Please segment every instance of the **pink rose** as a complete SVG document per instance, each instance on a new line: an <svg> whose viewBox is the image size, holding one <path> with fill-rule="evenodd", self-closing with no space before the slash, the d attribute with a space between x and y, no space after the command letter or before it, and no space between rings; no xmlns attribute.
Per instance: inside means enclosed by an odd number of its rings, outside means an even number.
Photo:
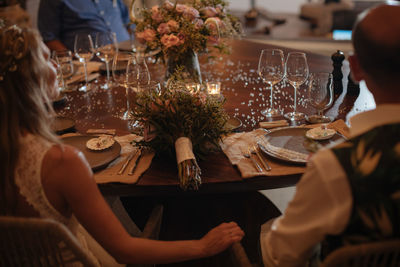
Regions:
<svg viewBox="0 0 400 267"><path fill-rule="evenodd" d="M204 24L203 20L201 19L197 19L194 24L195 24L195 27L197 30L201 28Z"/></svg>
<svg viewBox="0 0 400 267"><path fill-rule="evenodd" d="M211 17L213 18L208 18L205 22L205 24L207 28L210 31L211 35L219 35L220 33L221 28L225 27L224 26L223 23L220 19L216 17Z"/></svg>
<svg viewBox="0 0 400 267"><path fill-rule="evenodd" d="M170 30L172 31L176 31L179 29L179 25L178 22L177 22L174 20L170 20L166 23L168 24Z"/></svg>
<svg viewBox="0 0 400 267"><path fill-rule="evenodd" d="M213 7L204 7L206 8L202 8L201 11L207 18L216 16L218 14L217 10Z"/></svg>
<svg viewBox="0 0 400 267"><path fill-rule="evenodd" d="M157 32L161 34L161 35L166 34L171 32L171 31L167 23L162 23L158 26L157 31Z"/></svg>
<svg viewBox="0 0 400 267"><path fill-rule="evenodd" d="M192 7L187 7L183 13L183 17L190 21L192 21L199 17L200 15L197 9L196 9Z"/></svg>
<svg viewBox="0 0 400 267"><path fill-rule="evenodd" d="M184 13L185 11L188 7L186 5L178 4L176 6L176 11L179 13Z"/></svg>
<svg viewBox="0 0 400 267"><path fill-rule="evenodd" d="M172 34L166 34L162 36L161 41L161 42L167 49L173 46L176 46L180 44L180 40L179 39L176 35Z"/></svg>
<svg viewBox="0 0 400 267"><path fill-rule="evenodd" d="M167 2L166 0L163 4L163 8L167 10L172 10L174 8L174 4L171 2L167 0Z"/></svg>
<svg viewBox="0 0 400 267"><path fill-rule="evenodd" d="M156 32L152 29L146 29L142 32L137 32L136 35L139 40L144 40L148 42L152 42L155 38L156 36Z"/></svg>
<svg viewBox="0 0 400 267"><path fill-rule="evenodd" d="M158 23L162 21L163 17L162 16L158 5L151 7L151 15L152 19Z"/></svg>
<svg viewBox="0 0 400 267"><path fill-rule="evenodd" d="M177 38L178 36L179 41L179 45L183 44L185 41L185 35L182 33L178 33Z"/></svg>

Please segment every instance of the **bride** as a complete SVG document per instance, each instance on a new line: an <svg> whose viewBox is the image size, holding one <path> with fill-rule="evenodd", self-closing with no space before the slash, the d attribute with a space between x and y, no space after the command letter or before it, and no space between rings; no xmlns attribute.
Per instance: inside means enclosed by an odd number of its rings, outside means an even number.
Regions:
<svg viewBox="0 0 400 267"><path fill-rule="evenodd" d="M0 162L0 215L50 218L65 224L80 241L83 247L99 261L99 265L115 266L115 261L122 263L169 263L210 256L221 252L233 243L241 240L244 234L235 222L224 223L212 229L200 240L174 241L160 241L131 237L125 230L103 198L93 178L93 174L83 154L74 148L63 144L51 130L49 124L53 114L50 101L58 96L55 65L50 58L49 51L34 29L22 29L14 25L10 27L0 27L0 152L2 160Z"/></svg>

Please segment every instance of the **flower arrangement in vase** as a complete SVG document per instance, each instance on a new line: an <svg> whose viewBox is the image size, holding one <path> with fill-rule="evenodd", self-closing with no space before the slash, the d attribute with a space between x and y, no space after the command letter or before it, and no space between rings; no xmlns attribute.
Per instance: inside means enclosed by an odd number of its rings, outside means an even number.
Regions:
<svg viewBox="0 0 400 267"><path fill-rule="evenodd" d="M144 139L134 144L153 149L156 153L168 156L176 155L178 168L178 175L181 188L185 190L197 190L201 184L200 169L197 164L196 157L204 157L208 152L218 149L218 144L222 137L231 131L225 126L229 118L223 107L225 100L221 98L217 98L200 91L194 91L187 90L184 83L173 83L166 89L160 93L156 91L145 93L138 95L134 111L134 115L144 126Z"/></svg>
<svg viewBox="0 0 400 267"><path fill-rule="evenodd" d="M201 83L201 75L197 55L198 52L205 51L208 47L213 47L222 52L230 51L223 37L239 36L242 32L239 20L226 12L227 3L223 0L196 0L190 1L190 4L175 4L167 0L163 4L154 6L150 9L144 9L140 10L138 18L132 16L131 19L136 26L135 31L137 40L146 46L146 52L158 51L155 56L166 62L166 78L172 76L179 68L184 69L189 77L192 81ZM134 5L134 0L131 7L131 14L135 14Z"/></svg>

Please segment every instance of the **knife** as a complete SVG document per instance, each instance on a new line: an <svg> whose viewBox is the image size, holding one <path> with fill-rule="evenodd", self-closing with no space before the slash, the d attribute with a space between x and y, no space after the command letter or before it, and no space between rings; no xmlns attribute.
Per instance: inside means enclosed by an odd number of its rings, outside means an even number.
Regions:
<svg viewBox="0 0 400 267"><path fill-rule="evenodd" d="M135 154L136 155L138 153L138 149L133 152L131 152L123 165L117 174L120 175L122 174L128 165L130 161L131 161Z"/></svg>
<svg viewBox="0 0 400 267"><path fill-rule="evenodd" d="M133 175L134 172L138 164L140 158L142 154L141 151L142 153L141 149L138 149L137 153L136 153L134 158L133 160L133 164L130 171L129 171L128 175Z"/></svg>
<svg viewBox="0 0 400 267"><path fill-rule="evenodd" d="M253 148L255 152L255 153L259 159L263 166L268 172L269 170L270 172L271 168L267 162L262 156L256 146L253 146Z"/></svg>

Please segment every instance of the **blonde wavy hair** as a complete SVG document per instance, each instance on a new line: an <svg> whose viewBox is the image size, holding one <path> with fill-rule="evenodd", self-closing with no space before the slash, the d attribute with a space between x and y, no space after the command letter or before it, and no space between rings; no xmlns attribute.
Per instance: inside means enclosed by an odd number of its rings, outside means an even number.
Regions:
<svg viewBox="0 0 400 267"><path fill-rule="evenodd" d="M57 138L50 128L50 123L54 112L48 94L48 78L52 75L48 65L47 60L44 56L43 44L39 34L36 30L25 28L22 29L14 25L10 27L0 27L0 141L0 154L2 159L0 162L0 214L8 215L14 213L17 202L17 192L14 180L15 171L21 149L20 144L20 137L28 133L40 136L50 141L58 142Z"/></svg>

